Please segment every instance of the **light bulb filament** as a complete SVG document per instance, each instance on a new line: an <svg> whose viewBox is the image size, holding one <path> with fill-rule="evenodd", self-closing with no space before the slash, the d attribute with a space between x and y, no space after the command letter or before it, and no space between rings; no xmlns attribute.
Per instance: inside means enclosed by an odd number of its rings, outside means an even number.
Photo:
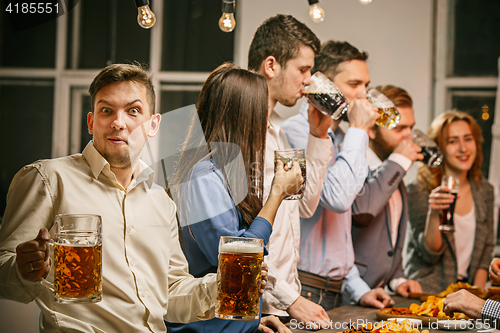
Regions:
<svg viewBox="0 0 500 333"><path fill-rule="evenodd" d="M310 8L309 15L313 21L318 23L323 21L325 16L325 14L324 10L320 7L318 3L315 3L310 6Z"/></svg>
<svg viewBox="0 0 500 333"><path fill-rule="evenodd" d="M321 13L319 9L317 8L316 7L313 11L313 15L314 19L321 19Z"/></svg>
<svg viewBox="0 0 500 333"><path fill-rule="evenodd" d="M148 5L138 7L138 15L137 19L139 24L142 28L148 29L152 27L155 23L156 19L154 14Z"/></svg>
<svg viewBox="0 0 500 333"><path fill-rule="evenodd" d="M219 27L222 31L226 32L230 32L234 30L236 23L235 19L234 18L234 14L232 13L223 13L219 21Z"/></svg>

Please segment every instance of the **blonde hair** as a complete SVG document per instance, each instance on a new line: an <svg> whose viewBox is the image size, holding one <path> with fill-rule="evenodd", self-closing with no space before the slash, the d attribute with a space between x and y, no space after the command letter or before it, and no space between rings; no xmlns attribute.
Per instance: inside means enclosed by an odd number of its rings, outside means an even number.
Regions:
<svg viewBox="0 0 500 333"><path fill-rule="evenodd" d="M481 128L473 117L466 113L456 110L451 110L440 115L432 121L427 133L428 137L435 141L441 150L444 151L446 144L444 141L444 132L450 123L457 121L464 121L468 123L476 143L476 158L471 168L466 176L477 184L482 180L481 166L482 166L483 155L481 146L483 139ZM421 165L419 168L417 178L425 187L426 184L429 191L440 185L441 179L444 174L444 162L439 167L431 168L426 165Z"/></svg>

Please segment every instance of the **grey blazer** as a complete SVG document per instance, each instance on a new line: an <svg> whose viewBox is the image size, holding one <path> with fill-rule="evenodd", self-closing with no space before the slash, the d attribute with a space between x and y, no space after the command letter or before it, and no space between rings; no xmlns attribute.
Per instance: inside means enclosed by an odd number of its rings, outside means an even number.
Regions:
<svg viewBox="0 0 500 333"><path fill-rule="evenodd" d="M429 191L417 180L408 186L410 219L407 234L407 245L404 266L405 273L411 278L419 281L425 293L437 293L446 289L448 285L457 281L457 263L455 251L455 244L453 233L444 233L443 246L439 252L431 251L426 245L424 238L424 231L428 207L428 199ZM476 227L474 245L468 272L468 282L472 284L477 269L482 268L488 270L494 247L493 222L493 215L494 193L492 185L484 178L478 186L471 180L471 191L475 207Z"/></svg>
<svg viewBox="0 0 500 333"><path fill-rule="evenodd" d="M355 262L362 278L372 288L385 286L394 278L404 277L402 266L402 254L408 216L407 205L408 199L406 190L402 180L406 173L400 165L387 159L377 170L370 172L360 193L354 202L352 208L352 238L355 255ZM402 211L399 221L398 234L395 247L392 246L390 231L390 211L388 201L395 190L400 190L402 201Z"/></svg>

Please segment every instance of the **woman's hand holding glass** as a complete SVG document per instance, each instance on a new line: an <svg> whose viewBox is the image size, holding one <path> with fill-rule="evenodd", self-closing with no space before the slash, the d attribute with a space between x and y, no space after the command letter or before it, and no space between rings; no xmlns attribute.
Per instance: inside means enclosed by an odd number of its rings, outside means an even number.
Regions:
<svg viewBox="0 0 500 333"><path fill-rule="evenodd" d="M283 199L298 192L301 188L304 181L299 163L295 161L292 162L292 168L286 169L281 161L277 159L276 164L276 170L271 189L271 194L277 195Z"/></svg>
<svg viewBox="0 0 500 333"><path fill-rule="evenodd" d="M442 214L443 210L449 208L451 203L454 201L454 197L445 186L441 185L432 190L429 196L429 210L432 217L437 217Z"/></svg>

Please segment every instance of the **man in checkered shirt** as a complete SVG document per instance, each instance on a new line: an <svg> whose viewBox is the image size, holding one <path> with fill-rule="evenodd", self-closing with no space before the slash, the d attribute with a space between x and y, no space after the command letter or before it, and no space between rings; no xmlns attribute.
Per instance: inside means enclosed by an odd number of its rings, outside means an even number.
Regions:
<svg viewBox="0 0 500 333"><path fill-rule="evenodd" d="M453 317L453 312L462 312L470 318L473 319L482 319L483 324L487 324L500 330L500 302L495 301L490 299L484 300L464 289L463 289L447 296L443 304L443 310L448 316ZM489 271L489 276L493 284L500 284L500 279L499 275L500 271L500 258L494 258L490 264Z"/></svg>

